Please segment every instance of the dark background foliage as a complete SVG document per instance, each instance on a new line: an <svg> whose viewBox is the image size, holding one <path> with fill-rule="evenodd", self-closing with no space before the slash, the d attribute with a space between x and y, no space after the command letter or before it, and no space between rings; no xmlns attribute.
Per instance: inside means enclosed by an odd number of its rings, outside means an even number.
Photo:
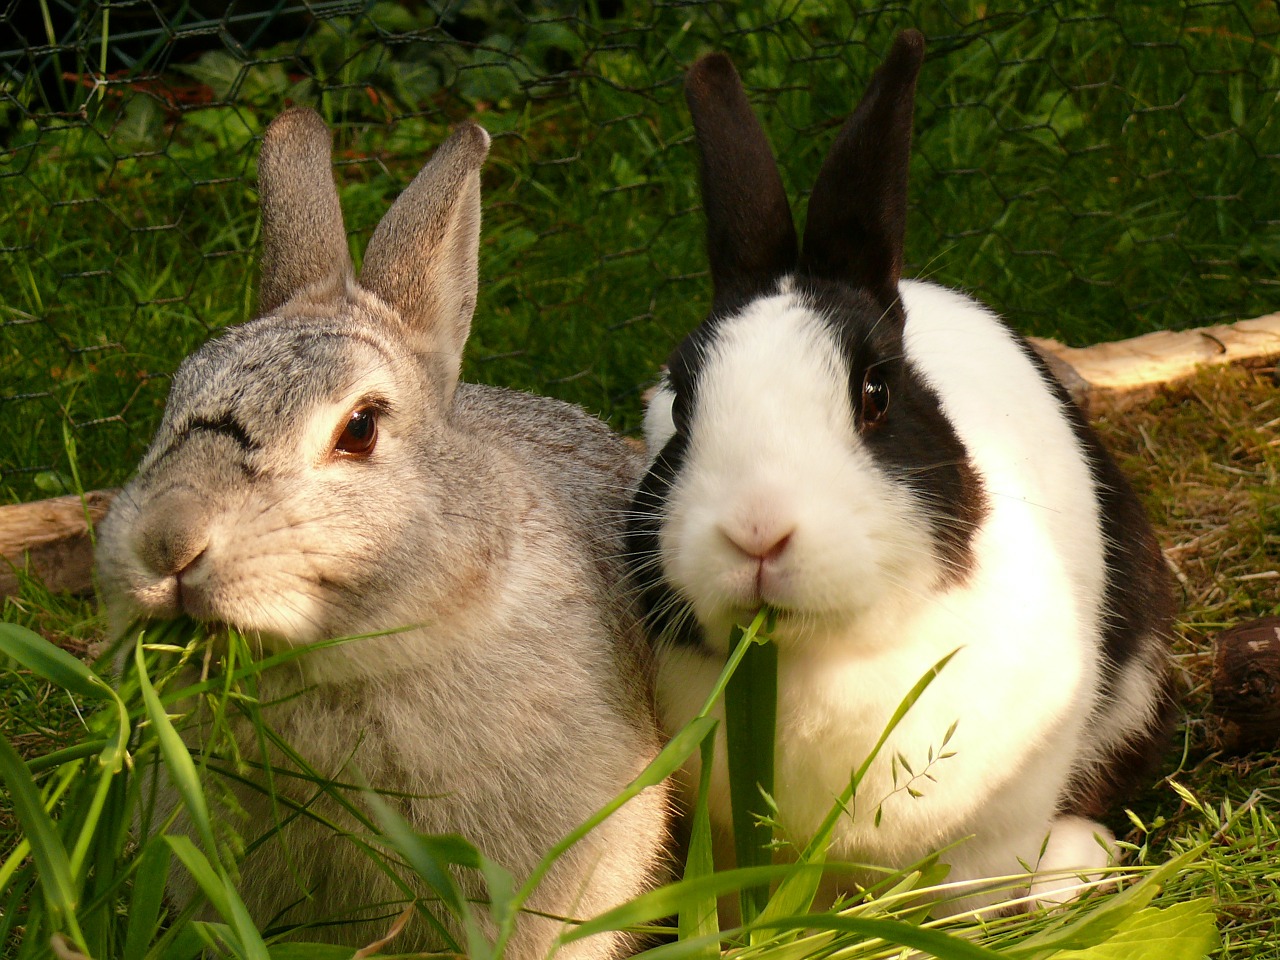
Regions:
<svg viewBox="0 0 1280 960"><path fill-rule="evenodd" d="M620 2L232 2L9 0L0 17L0 496L7 501L122 482L140 454L163 405L167 376L182 356L223 325L253 316L258 233L253 168L262 128L288 103L315 105L334 126L339 179L356 257L377 219L457 120L474 116L495 136L485 181L482 288L465 375L577 400L627 431L637 427L640 394L675 341L700 317L708 298L690 129L679 88L683 69L700 54L721 49L733 55L767 126L801 219L808 189L833 135L897 30L916 25L930 40L917 111L907 271L971 290L1025 331L1080 343L1258 315L1277 308L1280 225L1280 13L1275 2L890 2Z"/></svg>

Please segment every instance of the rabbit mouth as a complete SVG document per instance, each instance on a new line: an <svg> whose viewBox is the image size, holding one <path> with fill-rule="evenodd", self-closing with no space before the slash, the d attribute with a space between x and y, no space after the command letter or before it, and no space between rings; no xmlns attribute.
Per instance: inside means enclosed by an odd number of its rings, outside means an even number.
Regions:
<svg viewBox="0 0 1280 960"><path fill-rule="evenodd" d="M796 640L831 630L843 624L847 618L847 613L831 610L768 602L758 600L755 604L735 606L726 612L726 619L733 625L745 630L766 607L770 612L763 632L773 639Z"/></svg>
<svg viewBox="0 0 1280 960"><path fill-rule="evenodd" d="M128 618L139 624L160 624L185 620L189 626L196 624L207 636L224 641L233 633L245 638L256 651L276 651L298 646L298 637L292 639L279 629L281 616L272 617L267 605L262 604L257 616L243 609L231 609L224 601L219 590L206 583L185 583L185 578L170 576L137 587L132 593Z"/></svg>

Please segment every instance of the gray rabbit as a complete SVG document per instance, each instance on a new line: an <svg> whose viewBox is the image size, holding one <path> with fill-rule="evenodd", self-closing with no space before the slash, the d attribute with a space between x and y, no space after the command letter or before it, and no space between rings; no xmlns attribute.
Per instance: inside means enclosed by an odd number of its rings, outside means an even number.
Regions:
<svg viewBox="0 0 1280 960"><path fill-rule="evenodd" d="M176 372L161 426L144 460L101 526L98 556L110 619L116 632L138 619L188 616L236 627L271 653L334 638L408 628L311 651L259 679L264 718L311 766L327 776L408 795L398 806L417 831L461 833L523 880L547 849L632 781L658 750L641 630L619 591L622 520L642 462L608 427L570 404L457 381L476 299L481 167L490 141L481 127L465 123L448 139L379 223L356 278L331 170L330 133L314 111L295 109L278 116L266 133L258 166L264 237L259 318L226 332L190 356ZM231 787L250 831L283 829L253 850L242 865L241 894L259 926L339 919L368 904L355 923L310 928L303 936L361 944L382 936L408 897L358 846L308 814L294 817L255 785ZM669 800L663 788L652 788L626 805L561 859L528 905L552 917L588 917L645 891L661 874ZM508 957L544 957L564 923L530 913L520 917ZM608 958L631 946L623 935L603 934L576 943L565 955ZM440 937L418 919L392 945L397 951L439 948ZM314 801L315 785L277 770L273 790L299 805ZM308 811L361 835L356 822L326 797ZM248 723L238 730L243 754L261 758ZM185 875L170 883L177 900L194 889ZM460 876L469 897L486 896L478 879Z"/></svg>

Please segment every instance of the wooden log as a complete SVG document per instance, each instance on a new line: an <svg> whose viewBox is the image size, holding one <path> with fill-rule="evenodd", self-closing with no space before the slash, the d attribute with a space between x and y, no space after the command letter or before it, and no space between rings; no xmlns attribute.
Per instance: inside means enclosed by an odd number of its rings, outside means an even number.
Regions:
<svg viewBox="0 0 1280 960"><path fill-rule="evenodd" d="M0 597L17 594L20 583L20 571L39 577L52 590L85 593L92 590L92 542L87 525L101 521L114 495L114 491L93 491L86 494L83 501L77 496L65 496L29 503L0 507Z"/></svg>
<svg viewBox="0 0 1280 960"><path fill-rule="evenodd" d="M1183 331L1160 331L1125 340L1098 344L1082 348L1070 348L1054 340L1032 338L1032 343L1088 414L1096 416L1104 412L1127 409L1150 398L1157 390L1192 376L1204 366L1231 364L1268 366L1280 359L1280 312L1250 320Z"/></svg>
<svg viewBox="0 0 1280 960"><path fill-rule="evenodd" d="M1211 714L1218 719L1218 737L1221 748L1232 753L1274 748L1280 741L1280 617L1274 616L1248 622L1222 632L1215 640L1213 670L1211 684L1212 697Z"/></svg>
<svg viewBox="0 0 1280 960"><path fill-rule="evenodd" d="M1180 332L1162 331L1126 340L1073 349L1053 340L1033 339L1033 344L1084 409L1092 415L1131 406L1148 398L1155 390L1194 374L1201 366L1233 363L1270 364L1280 358L1280 313L1250 320ZM14 567L41 577L51 589L84 592L91 590L92 546L85 518L95 523L104 515L114 491L97 491L87 494L83 505L76 496L0 508L0 597L16 593L19 583Z"/></svg>

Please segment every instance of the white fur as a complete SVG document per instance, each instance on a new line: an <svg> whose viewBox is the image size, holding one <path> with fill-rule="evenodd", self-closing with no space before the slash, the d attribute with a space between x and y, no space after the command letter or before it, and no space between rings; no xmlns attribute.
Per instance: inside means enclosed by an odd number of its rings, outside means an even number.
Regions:
<svg viewBox="0 0 1280 960"><path fill-rule="evenodd" d="M908 360L940 396L943 411L966 446L989 500L989 512L974 540L975 568L961 586L946 588L920 505L875 462L858 437L843 364L829 333L795 293L757 300L720 326L702 369L685 465L670 491L661 538L665 574L692 603L709 646L723 652L731 623L747 619L762 600L795 610L779 622L779 693L775 791L787 839L805 843L870 750L905 694L939 659L960 650L893 734L861 786L852 816L839 821L831 857L899 866L974 834L946 857L956 881L1010 874L1038 860L1098 695L1100 614L1104 587L1103 541L1089 468L1065 413L1008 330L981 306L956 293L920 281L902 283ZM659 680L660 711L669 730L690 720L719 670L719 661L685 647L664 653ZM660 394L645 427L654 454L670 435L669 395ZM714 772L711 802L717 822L730 822L723 764ZM786 548L759 565L749 550L790 533ZM918 799L903 788L911 776L891 763L900 754L917 774ZM944 751L956 754L929 764L953 723L957 729ZM1079 844L1066 844L1064 858L1054 867L1069 867ZM981 896L952 905L961 909L984 901Z"/></svg>

